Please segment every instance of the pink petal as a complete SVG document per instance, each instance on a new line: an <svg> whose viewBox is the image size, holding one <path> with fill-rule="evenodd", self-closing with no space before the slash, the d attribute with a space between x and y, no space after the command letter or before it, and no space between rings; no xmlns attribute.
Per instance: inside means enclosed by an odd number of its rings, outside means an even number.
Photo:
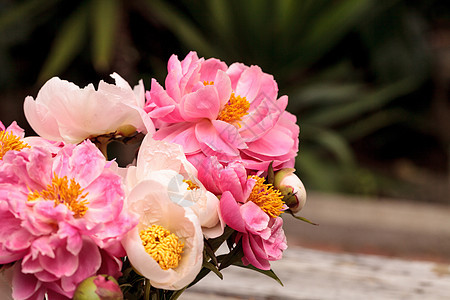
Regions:
<svg viewBox="0 0 450 300"><path fill-rule="evenodd" d="M242 245L245 259L251 264L257 268L264 270L270 270L270 263L265 259L260 258L256 256L253 252L252 247L251 247L248 235L244 234L242 238Z"/></svg>
<svg viewBox="0 0 450 300"><path fill-rule="evenodd" d="M268 253L267 255L266 250L264 247L263 241L261 238L261 237L253 235L254 234L250 234L248 235L250 244L252 251L256 257L258 257L262 259L268 259Z"/></svg>
<svg viewBox="0 0 450 300"><path fill-rule="evenodd" d="M263 230L267 228L270 218L265 212L261 210L261 208L251 201L248 201L240 207L240 212L243 219L246 224L246 228L251 230L253 232L258 232Z"/></svg>
<svg viewBox="0 0 450 300"><path fill-rule="evenodd" d="M22 273L20 263L16 263L14 267L12 283L13 291L12 295L14 299L30 299L36 291L40 288L41 284L33 275L27 274Z"/></svg>
<svg viewBox="0 0 450 300"><path fill-rule="evenodd" d="M198 171L198 178L202 183L206 189L212 192L217 195L223 193L219 187L220 182L219 179L219 173L223 168L215 156L209 157L203 156L205 155L200 155L195 161L194 165Z"/></svg>
<svg viewBox="0 0 450 300"><path fill-rule="evenodd" d="M231 96L232 90L231 86L231 82L227 74L219 69L214 79L214 86L217 90L220 101L220 107L223 108L225 104L227 104Z"/></svg>
<svg viewBox="0 0 450 300"><path fill-rule="evenodd" d="M289 153L293 146L294 142L292 138L281 130L274 128L261 138L255 141L248 143L248 150L259 155L263 155L275 157L283 155Z"/></svg>
<svg viewBox="0 0 450 300"><path fill-rule="evenodd" d="M240 151L228 140L233 139L233 135L236 135L235 131L230 127L227 128L234 131L232 132L218 132L214 125L209 121L204 120L196 124L195 131L196 137L200 144L201 149L206 155L215 156L223 155L232 156L238 156Z"/></svg>
<svg viewBox="0 0 450 300"><path fill-rule="evenodd" d="M232 228L240 232L246 232L244 220L242 218L239 212L239 206L238 204L230 192L226 191L223 194L220 200L220 212L225 223Z"/></svg>
<svg viewBox="0 0 450 300"><path fill-rule="evenodd" d="M182 117L187 121L193 121L200 120L206 118L213 120L217 118L220 108L220 101L218 93L215 87L210 85L208 85L192 93L187 94L181 99L180 106L180 112Z"/></svg>
<svg viewBox="0 0 450 300"><path fill-rule="evenodd" d="M197 139L195 135L195 123L178 123L159 129L153 136L154 139L159 140L163 140L169 142L176 143L183 146L183 150L186 154L190 154L198 152L200 150L200 146Z"/></svg>
<svg viewBox="0 0 450 300"><path fill-rule="evenodd" d="M206 81L207 82L214 81L214 85L216 85L216 75L220 69L222 71L227 71L227 65L223 62L219 60L214 58L211 58L204 61L201 66L200 73L200 81L204 82Z"/></svg>
<svg viewBox="0 0 450 300"><path fill-rule="evenodd" d="M238 95L242 97L246 97L248 102L252 103L257 96L260 91L262 75L263 75L262 70L257 66L251 66L244 71L241 75L237 84L235 91L236 95Z"/></svg>
<svg viewBox="0 0 450 300"><path fill-rule="evenodd" d="M47 256L40 256L39 259L40 264L44 267L45 270L57 277L67 276L71 276L82 264L79 263L79 258L73 255L65 249L61 247L55 248L55 257L54 259Z"/></svg>
<svg viewBox="0 0 450 300"><path fill-rule="evenodd" d="M220 137L231 145L232 145L236 148L241 149L246 149L247 147L246 143L244 141L240 135L238 129L234 126L226 122L218 120L213 120L212 123Z"/></svg>
<svg viewBox="0 0 450 300"><path fill-rule="evenodd" d="M68 292L73 293L77 285L83 280L88 277L95 275L101 264L101 256L98 247L92 241L87 238L83 238L83 246L78 256L78 261L83 262L78 264L78 267L75 272L69 277L61 277L61 286L64 291Z"/></svg>

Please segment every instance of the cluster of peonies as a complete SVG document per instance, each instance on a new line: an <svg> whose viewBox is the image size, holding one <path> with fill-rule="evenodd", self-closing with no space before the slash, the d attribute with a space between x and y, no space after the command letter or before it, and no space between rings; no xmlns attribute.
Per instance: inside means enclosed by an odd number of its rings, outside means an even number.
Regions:
<svg viewBox="0 0 450 300"><path fill-rule="evenodd" d="M77 288L86 278L104 274L120 279L125 264L131 265L135 274L144 277L150 289L181 290L195 280L206 263L220 268L220 259L214 255L218 245L211 248L211 244L229 243L230 251L243 251L237 256L241 264L269 271L270 261L279 260L287 247L281 215L287 211L295 214L305 205L306 194L303 185L293 171L298 145L299 128L295 116L285 111L288 96L277 98L278 88L273 78L256 66L249 67L239 63L228 66L220 60L199 58L195 52L190 52L182 62L174 54L169 61L165 89L153 78L149 92L145 90L142 81L134 89L117 74L113 74L115 85L100 81L97 91L92 85L82 88L58 78L52 78L42 87L35 99L27 97L24 103L25 117L38 136L24 138L24 132L14 121L7 129L0 121L0 260L3 298L24 299L55 299L72 298ZM144 135L135 161L127 167L119 167L115 160L108 160L106 147L110 141L123 141ZM102 276L92 282L106 282Z"/></svg>

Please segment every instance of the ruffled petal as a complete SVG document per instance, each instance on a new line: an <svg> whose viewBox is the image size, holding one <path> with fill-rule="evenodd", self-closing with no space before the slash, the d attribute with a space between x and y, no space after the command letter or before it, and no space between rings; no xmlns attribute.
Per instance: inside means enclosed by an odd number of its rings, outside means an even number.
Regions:
<svg viewBox="0 0 450 300"><path fill-rule="evenodd" d="M197 121L206 118L214 121L217 117L220 109L220 102L219 95L217 90L214 86L208 85L192 93L190 93L182 97L180 104L180 112L182 117L187 121Z"/></svg>

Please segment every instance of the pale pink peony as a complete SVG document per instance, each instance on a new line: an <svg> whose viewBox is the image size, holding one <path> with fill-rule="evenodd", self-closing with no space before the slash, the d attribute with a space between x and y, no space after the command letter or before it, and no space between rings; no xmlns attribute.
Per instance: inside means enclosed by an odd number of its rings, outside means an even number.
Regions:
<svg viewBox="0 0 450 300"><path fill-rule="evenodd" d="M245 265L251 264L260 269L266 270L270 269L270 261L282 259L282 252L287 248L286 239L282 228L283 220L279 215L287 208L281 200L281 195L267 184L263 184L263 179L256 176L248 177L244 166L240 161L235 161L224 167L213 157L203 161L202 167L199 171L199 177L204 183L206 187L212 189L218 194L222 194L220 202L220 212L224 221L228 226L237 231L236 242L242 240L244 255L242 260Z"/></svg>
<svg viewBox="0 0 450 300"><path fill-rule="evenodd" d="M218 208L219 204L219 199L212 193L204 187L197 177L198 173L196 169L186 158L180 145L163 141L154 140L150 135L146 135L140 147L137 158L136 166L129 166L126 171L126 185L128 190L132 190L138 183L144 180L152 180L158 182L164 186L164 191L169 197L171 201L183 207L189 207L198 217L203 230L204 235L208 238L213 238L219 236L223 233L223 223L219 218Z"/></svg>
<svg viewBox="0 0 450 300"><path fill-rule="evenodd" d="M78 283L88 277L102 272L116 277L120 276L121 262L120 257L126 255L120 243L124 235L136 225L136 219L129 215L124 206L124 191L121 177L113 172L109 167L111 163L106 161L102 154L89 140L79 145L66 145L57 154L38 146L17 151L10 151L5 154L0 165L0 264L14 263L12 281L13 299L42 299L45 293L49 299L71 298Z"/></svg>
<svg viewBox="0 0 450 300"><path fill-rule="evenodd" d="M166 186L155 180L150 179L141 181L130 191L127 200L130 210L139 216L139 224L127 234L123 241L127 256L133 266L140 274L149 279L152 286L162 289L178 290L183 288L193 281L202 268L203 258L203 240L202 229L198 217L192 209L175 204L168 195ZM165 268L167 260L158 260L148 253L143 244L140 233L153 226L160 226L169 233L174 235L183 245L181 253L174 251L172 247L173 241L167 242L162 239L151 244L157 247L161 247L165 257L175 257L179 254L179 260ZM173 259L168 263L173 263Z"/></svg>
<svg viewBox="0 0 450 300"><path fill-rule="evenodd" d="M128 135L136 130L143 133L154 132L153 123L143 110L145 99L142 80L133 90L127 82L115 73L110 76L115 79L116 84L110 84L100 81L97 91L92 84L81 89L73 83L54 77L47 81L40 90L35 100L29 95L24 102L24 113L30 125L41 137L55 141L63 141L67 143L78 143L88 138L106 134L115 133L123 135Z"/></svg>
<svg viewBox="0 0 450 300"><path fill-rule="evenodd" d="M150 91L146 93L146 110L159 129L153 138L181 144L188 158L197 168L198 156L217 156L220 162L227 163L234 160L242 160L248 170L266 170L271 160L275 169L293 166L298 147L298 137L299 129L296 123L296 117L285 111L288 100L287 96L277 97L278 87L272 76L263 72L258 66L246 66L237 62L228 67L225 63L213 58L206 60L199 58L195 52L190 52L182 62L175 55L170 58L168 65L168 73L165 83L165 89L153 78Z"/></svg>

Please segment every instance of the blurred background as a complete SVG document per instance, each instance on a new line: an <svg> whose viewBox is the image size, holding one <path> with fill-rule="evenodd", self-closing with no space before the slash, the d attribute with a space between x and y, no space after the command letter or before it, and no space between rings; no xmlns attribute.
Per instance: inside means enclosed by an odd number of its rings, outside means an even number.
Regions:
<svg viewBox="0 0 450 300"><path fill-rule="evenodd" d="M230 64L237 61L248 65L257 64L267 73L273 74L279 86L279 95L289 95L289 111L297 115L301 131L297 171L308 190L360 195L372 197L386 197L445 204L449 204L450 160L450 13L447 1L383 0L196 0L192 1L132 0L1 0L0 5L0 119L6 126L16 119L29 135L34 133L28 126L22 111L23 100L28 95L35 97L43 83L54 75L83 86L103 80L111 82L109 74L116 71L133 86L142 78L148 89L152 76L162 83L167 73L166 65L170 55L176 53L181 60L192 49L205 58L216 57Z"/></svg>

